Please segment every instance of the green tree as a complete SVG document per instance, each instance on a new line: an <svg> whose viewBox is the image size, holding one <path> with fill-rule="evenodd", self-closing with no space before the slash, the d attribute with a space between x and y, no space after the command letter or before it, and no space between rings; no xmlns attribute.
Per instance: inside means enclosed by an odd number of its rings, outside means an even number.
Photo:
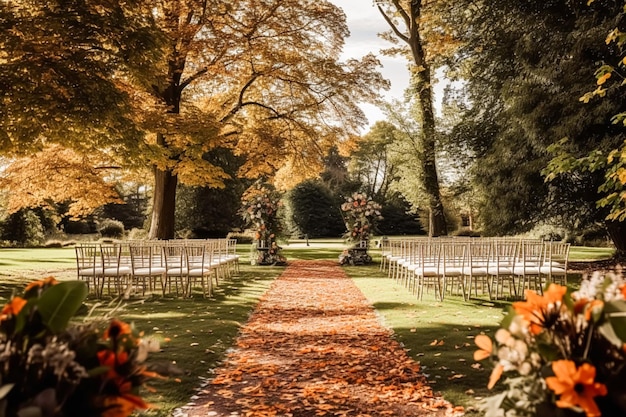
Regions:
<svg viewBox="0 0 626 417"><path fill-rule="evenodd" d="M427 57L426 48L427 40L425 27L433 23L428 17L424 10L426 2L419 0L402 1L398 0L378 0L376 3L379 11L391 28L391 33L385 35L386 39L396 43L402 42L406 48L391 49L391 52L405 54L411 61L410 70L411 80L410 93L416 97L417 110L417 118L422 126L417 139L419 144L416 150L421 170L421 181L423 190L428 201L429 217L429 234L433 236L446 235L448 231L441 197L439 179L436 164L436 122L433 101L433 75L431 66L433 54ZM431 45L437 45L437 39L431 38ZM444 45L443 41L438 45Z"/></svg>
<svg viewBox="0 0 626 417"><path fill-rule="evenodd" d="M357 149L351 153L349 170L355 181L359 182L367 194L377 201L384 201L391 193L392 184L398 180L397 173L398 169L393 158L393 144L399 140L400 134L393 125L388 122L376 122L369 132L359 140Z"/></svg>
<svg viewBox="0 0 626 417"><path fill-rule="evenodd" d="M299 184L291 190L287 195L287 199L291 214L291 219L299 235L307 235L311 238L322 237L339 237L344 233L345 229L339 206L336 201L337 199L326 185L318 180L308 180Z"/></svg>
<svg viewBox="0 0 626 417"><path fill-rule="evenodd" d="M39 217L33 210L23 209L9 215L1 225L1 239L22 247L34 247L42 245L45 237L44 230Z"/></svg>
<svg viewBox="0 0 626 417"><path fill-rule="evenodd" d="M567 136L570 153L585 155L592 148L613 149L624 140L620 129L611 125L607 114L615 114L624 104L624 99L616 94L598 106L586 106L579 99L588 89L595 62L609 59L612 49L603 42L608 26L614 25L613 18L621 6L615 3L589 7L584 2L549 1L506 2L485 1L457 4L463 11L456 22L466 42L457 55L463 59L461 74L467 74L466 90L472 106L464 123L455 130L458 136L467 138L475 157L474 178L483 199L481 218L487 229L495 234L527 231L540 220L547 219L576 225L579 230L605 220L608 211L600 207L590 207L589 202L601 199L599 176L586 170L579 170L548 184L540 174L552 157L547 148ZM618 225L605 223L609 232Z"/></svg>

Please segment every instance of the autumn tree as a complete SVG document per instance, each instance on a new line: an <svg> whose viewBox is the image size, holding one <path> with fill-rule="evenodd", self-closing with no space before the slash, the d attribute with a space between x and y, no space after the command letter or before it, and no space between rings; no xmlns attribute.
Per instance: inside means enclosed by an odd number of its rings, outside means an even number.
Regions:
<svg viewBox="0 0 626 417"><path fill-rule="evenodd" d="M68 203L68 215L77 218L92 212L97 208L111 202L121 202L115 187L115 182L110 181L118 167L110 166L102 163L97 157L84 155L58 145L53 145L28 157L21 158L6 166L0 176L0 189L5 190L6 208L9 213L13 213L25 207L41 207L54 208L56 203ZM109 181L104 180L108 173Z"/></svg>
<svg viewBox="0 0 626 417"><path fill-rule="evenodd" d="M427 55L428 40L425 35L428 24L433 24L429 19L426 9L426 2L422 0L376 0L377 7L385 20L391 28L391 32L384 34L384 38L396 44L403 43L404 47L389 49L389 53L401 53L410 59L411 94L416 97L418 105L418 119L421 124L421 131L419 137L419 159L421 166L421 182L428 199L429 215L429 234L433 236L447 235L447 227L440 190L438 173L436 166L436 122L433 101L433 88L432 55ZM434 36L430 41L431 45L444 44L442 38L450 37L441 25L442 31L436 40ZM440 31L430 29L433 34Z"/></svg>
<svg viewBox="0 0 626 417"><path fill-rule="evenodd" d="M274 178L282 186L295 185L299 179L316 173L321 169L323 153L348 131L353 131L364 122L364 115L355 103L376 98L375 90L386 84L375 70L378 63L371 54L360 60L338 61L343 42L348 33L343 12L327 1L272 0L266 2L248 1L233 2L220 0L206 1L188 0L184 2L164 0L156 3L155 9L161 27L169 39L166 62L167 71L154 86L153 92L167 107L167 115L154 114L151 138L159 157L153 161L155 169L154 200L150 237L166 238L173 236L176 187L178 181L193 185L221 186L226 175L220 167L202 159L202 155L212 148L226 147L247 158L238 175L253 178L257 177Z"/></svg>
<svg viewBox="0 0 626 417"><path fill-rule="evenodd" d="M52 1L23 0L0 2L0 107L0 153L5 156L27 155L41 150L50 143L85 152L110 152L110 156L118 154L136 154L143 135L132 107L133 86L147 86L146 80L154 77L161 38L151 16L151 2L136 0L122 2L73 0L69 1Z"/></svg>

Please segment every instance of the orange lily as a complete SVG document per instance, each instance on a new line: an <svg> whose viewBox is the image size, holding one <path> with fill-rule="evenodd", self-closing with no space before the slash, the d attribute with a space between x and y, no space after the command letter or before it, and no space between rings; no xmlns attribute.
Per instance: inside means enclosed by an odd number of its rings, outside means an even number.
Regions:
<svg viewBox="0 0 626 417"><path fill-rule="evenodd" d="M500 364L497 364L495 368L493 370L490 376L490 378L487 387L488 389L492 389L495 385L502 375L504 370L504 366Z"/></svg>
<svg viewBox="0 0 626 417"><path fill-rule="evenodd" d="M603 396L607 394L607 389L605 385L601 383L595 382L596 370L593 365L586 363L577 368L575 362L568 360L560 360L553 362L552 366L555 376L546 378L546 382L548 386L559 398L556 403L559 408L566 408L579 407L585 411L587 417L600 417L601 413L594 399L597 396Z"/></svg>
<svg viewBox="0 0 626 417"><path fill-rule="evenodd" d="M526 301L513 302L513 307L517 314L521 315L528 324L530 328L531 333L535 335L541 333L545 319L545 313L547 312L549 305L562 302L563 296L565 295L567 288L556 284L551 284L543 296L538 294L534 291L530 290L526 290Z"/></svg>
<svg viewBox="0 0 626 417"><path fill-rule="evenodd" d="M139 396L127 393L124 393L118 396L107 396L104 400L104 405L107 409L100 415L103 417L126 417L132 414L137 409L145 409L150 406L142 400Z"/></svg>

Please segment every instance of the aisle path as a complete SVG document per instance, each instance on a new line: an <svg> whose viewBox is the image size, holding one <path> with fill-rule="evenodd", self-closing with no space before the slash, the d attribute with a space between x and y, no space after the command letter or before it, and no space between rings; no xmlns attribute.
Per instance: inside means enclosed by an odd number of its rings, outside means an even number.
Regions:
<svg viewBox="0 0 626 417"><path fill-rule="evenodd" d="M382 326L364 296L336 263L329 261L292 261L264 296L249 321L242 329L235 347L213 379L201 389L191 404L182 410L187 417L212 416L219 417L242 416L442 416L452 413L451 406L433 394L419 370L419 365L407 356L404 350L391 336L391 332Z"/></svg>

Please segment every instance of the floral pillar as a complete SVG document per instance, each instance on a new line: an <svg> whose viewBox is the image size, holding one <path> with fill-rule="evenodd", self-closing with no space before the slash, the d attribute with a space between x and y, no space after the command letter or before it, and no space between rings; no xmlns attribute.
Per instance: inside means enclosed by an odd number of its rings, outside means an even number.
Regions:
<svg viewBox="0 0 626 417"><path fill-rule="evenodd" d="M382 218L380 211L381 206L369 198L366 194L360 193L353 193L341 207L344 220L346 224L347 233L343 236L350 242L358 244L361 242L369 242L369 238L376 221Z"/></svg>
<svg viewBox="0 0 626 417"><path fill-rule="evenodd" d="M269 252L276 240L276 235L279 229L279 222L277 216L278 210L281 205L280 201L281 195L271 185L258 182L246 190L242 198L242 207L241 212L244 219L254 231L254 236L257 250ZM261 258L259 263L264 263Z"/></svg>

